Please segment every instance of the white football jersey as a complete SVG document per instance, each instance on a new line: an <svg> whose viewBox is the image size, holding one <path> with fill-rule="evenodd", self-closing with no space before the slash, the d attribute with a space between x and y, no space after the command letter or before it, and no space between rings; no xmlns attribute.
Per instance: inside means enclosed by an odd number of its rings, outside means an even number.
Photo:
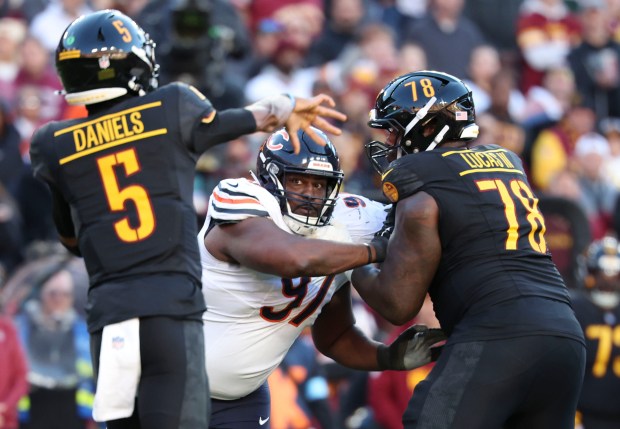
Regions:
<svg viewBox="0 0 620 429"><path fill-rule="evenodd" d="M305 327L312 325L323 307L347 280L343 274L322 277L286 279L217 260L204 247L204 237L211 220L237 222L250 217L268 217L280 228L291 233L284 221L277 199L261 186L246 179L229 179L221 181L212 193L205 223L198 235L198 241L201 255L203 291L207 306L204 319L206 358L211 396L218 399L231 400L246 396L263 384L271 373L281 362L291 345ZM379 221L380 215L364 216L359 213L360 207L377 209L373 202L362 197L344 194L343 206L337 210L346 224L359 234L363 229L363 225L355 224L356 219L375 231L364 233L364 240L381 227L383 220ZM256 243L256 251L260 251L260 243ZM347 197L351 208L346 207ZM379 211L384 213L382 204Z"/></svg>

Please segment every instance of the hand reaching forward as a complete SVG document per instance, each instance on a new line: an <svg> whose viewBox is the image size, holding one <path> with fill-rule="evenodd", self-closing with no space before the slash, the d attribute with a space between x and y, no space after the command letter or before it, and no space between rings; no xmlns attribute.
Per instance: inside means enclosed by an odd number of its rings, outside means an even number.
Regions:
<svg viewBox="0 0 620 429"><path fill-rule="evenodd" d="M316 143L324 146L324 142L311 127L316 127L327 133L341 135L341 129L331 124L328 119L343 121L347 119L346 115L339 111L334 109L335 103L331 97L325 94L320 94L311 98L294 98L283 94L262 99L246 107L254 116L257 126L256 131L271 132L285 125L296 153L300 151L300 143L297 136L297 130L303 129Z"/></svg>
<svg viewBox="0 0 620 429"><path fill-rule="evenodd" d="M325 94L319 94L309 99L301 98L295 98L296 103L292 113L286 121L285 125L288 131L295 149L295 153L299 153L300 143L297 136L297 130L302 129L316 142L321 145L324 145L324 141L312 130L311 125L325 132L340 136L341 129L331 124L326 118L335 119L339 121L344 121L348 118L341 112L334 109L335 103L331 97Z"/></svg>
<svg viewBox="0 0 620 429"><path fill-rule="evenodd" d="M389 346L383 345L379 346L377 353L377 359L381 370L410 370L427 364L434 360L431 351L431 346L448 338L440 329L430 329L423 325L414 325L409 328L400 334L398 338Z"/></svg>

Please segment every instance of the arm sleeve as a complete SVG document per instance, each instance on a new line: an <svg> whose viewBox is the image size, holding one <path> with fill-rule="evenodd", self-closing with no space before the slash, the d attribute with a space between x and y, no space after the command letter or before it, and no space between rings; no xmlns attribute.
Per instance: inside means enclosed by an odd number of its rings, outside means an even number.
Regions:
<svg viewBox="0 0 620 429"><path fill-rule="evenodd" d="M180 130L182 139L186 146L194 153L200 154L214 146L256 131L256 123L253 115L249 110L242 108L237 108L218 111L204 95L194 87L179 83L170 86L170 91L176 91Z"/></svg>
<svg viewBox="0 0 620 429"><path fill-rule="evenodd" d="M216 112L212 122L206 124L202 122L197 126L194 136L195 146L197 153L201 153L216 145L227 142L256 131L256 123L251 112L243 108L236 108Z"/></svg>

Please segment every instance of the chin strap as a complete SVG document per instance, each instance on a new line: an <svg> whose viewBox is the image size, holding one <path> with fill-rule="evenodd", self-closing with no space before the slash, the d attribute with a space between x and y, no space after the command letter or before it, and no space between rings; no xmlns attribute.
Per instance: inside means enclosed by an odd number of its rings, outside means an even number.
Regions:
<svg viewBox="0 0 620 429"><path fill-rule="evenodd" d="M433 141L429 145L426 149L426 151L428 151L432 150L443 140L444 136L447 132L449 130L449 126L445 125L442 129L435 137Z"/></svg>

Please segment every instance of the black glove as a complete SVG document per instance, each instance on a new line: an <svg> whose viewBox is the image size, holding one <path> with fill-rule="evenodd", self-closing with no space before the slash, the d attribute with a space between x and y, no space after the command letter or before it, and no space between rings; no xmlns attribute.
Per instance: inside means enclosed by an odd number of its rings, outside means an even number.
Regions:
<svg viewBox="0 0 620 429"><path fill-rule="evenodd" d="M415 325L402 332L399 336L390 346L380 345L377 351L377 361L381 370L410 370L427 364L432 361L432 357L431 346L448 338L441 329L430 329L424 325Z"/></svg>
<svg viewBox="0 0 620 429"><path fill-rule="evenodd" d="M384 237L389 239L394 228L395 222L395 216L396 206L397 205L393 204L386 209L388 212L381 229L375 233L375 237Z"/></svg>
<svg viewBox="0 0 620 429"><path fill-rule="evenodd" d="M389 239L394 228L395 222L395 214L396 206L392 204L385 219L381 229L375 233L374 237L370 244L375 250L376 257L373 262L382 263L385 259Z"/></svg>
<svg viewBox="0 0 620 429"><path fill-rule="evenodd" d="M380 236L376 236L370 241L370 246L374 248L375 252L375 256L374 260L369 260L369 263L373 262L380 263L384 261L386 256L389 239L385 237Z"/></svg>

